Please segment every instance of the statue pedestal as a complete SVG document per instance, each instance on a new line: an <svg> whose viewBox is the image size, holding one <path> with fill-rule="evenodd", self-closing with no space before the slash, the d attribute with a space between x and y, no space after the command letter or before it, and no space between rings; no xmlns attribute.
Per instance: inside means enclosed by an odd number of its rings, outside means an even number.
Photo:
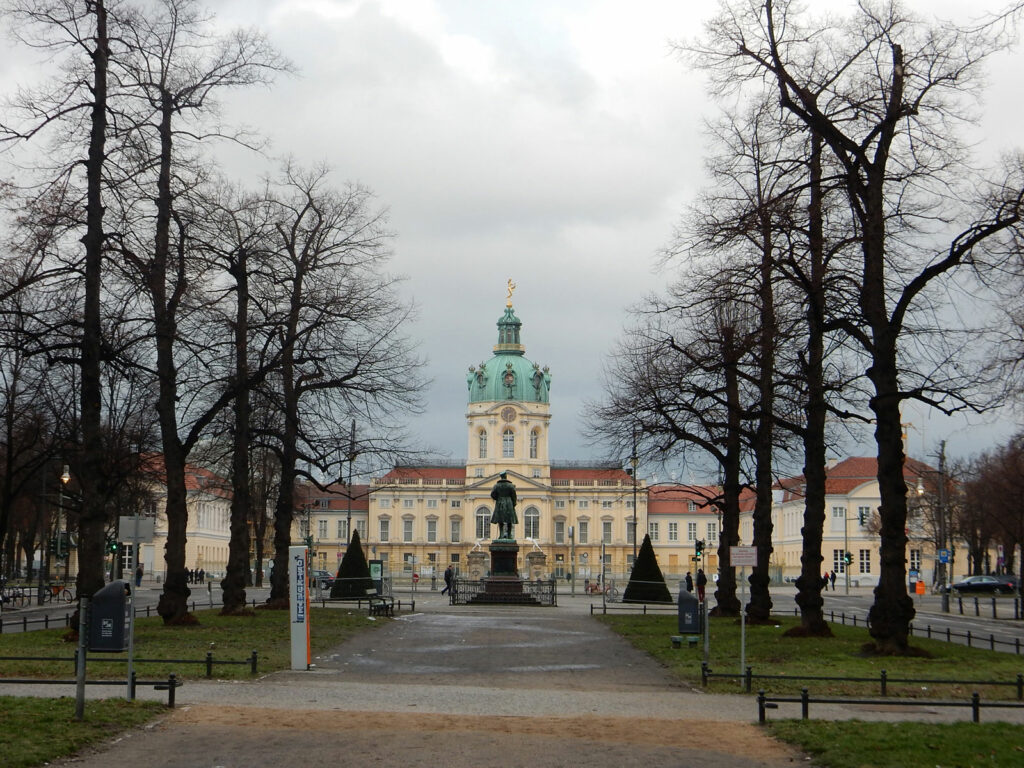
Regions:
<svg viewBox="0 0 1024 768"><path fill-rule="evenodd" d="M484 552L479 550L475 550L468 553L467 558L467 564L468 578L475 581L479 581L484 577L486 568L485 566L486 556Z"/></svg>
<svg viewBox="0 0 1024 768"><path fill-rule="evenodd" d="M479 604L535 605L541 604L530 594L523 590L523 581L518 572L518 561L519 545L513 540L496 539L490 545L491 563L490 576L481 579L482 590L468 603Z"/></svg>
<svg viewBox="0 0 1024 768"><path fill-rule="evenodd" d="M495 540L490 544L491 562L491 577L512 577L519 580L518 565L519 546L514 540Z"/></svg>

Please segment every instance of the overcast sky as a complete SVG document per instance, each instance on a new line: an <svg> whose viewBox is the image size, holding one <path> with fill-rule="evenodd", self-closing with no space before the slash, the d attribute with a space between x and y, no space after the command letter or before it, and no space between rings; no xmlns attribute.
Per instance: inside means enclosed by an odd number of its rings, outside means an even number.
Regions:
<svg viewBox="0 0 1024 768"><path fill-rule="evenodd" d="M697 35L717 4L706 0L568 1L560 0L208 0L223 26L256 25L297 65L298 72L264 91L251 90L225 101L225 118L258 127L271 141L270 154L291 155L301 163L327 162L342 181L361 181L387 206L395 233L393 270L408 277L403 293L420 307L416 324L409 329L429 361L428 412L413 425L423 442L460 459L466 456L466 369L491 356L509 277L518 284L514 299L528 358L552 369L550 453L557 458L603 458L603 446L586 444L579 433L585 401L600 398L605 357L627 321L626 308L668 279L654 271L657 250L666 244L683 208L704 182L702 118L714 114L701 78L675 59L669 42ZM1020 52L993 62L987 109L982 127L988 153L1009 148L1019 132ZM972 453L1009 434L1012 423L968 429L923 413L911 414L910 453L923 457L945 436L952 454ZM223 161L234 176L269 170L260 159L223 149ZM991 1L955 2L910 2L910 6L941 14L999 6Z"/></svg>

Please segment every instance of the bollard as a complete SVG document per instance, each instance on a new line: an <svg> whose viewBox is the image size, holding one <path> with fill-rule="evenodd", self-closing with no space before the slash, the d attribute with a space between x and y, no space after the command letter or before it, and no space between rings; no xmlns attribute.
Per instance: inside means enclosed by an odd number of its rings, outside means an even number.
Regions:
<svg viewBox="0 0 1024 768"><path fill-rule="evenodd" d="M1024 674L1018 673L1016 678L1017 698L1019 700L1024 700Z"/></svg>
<svg viewBox="0 0 1024 768"><path fill-rule="evenodd" d="M129 692L129 698L132 702L136 699L136 695L137 673L135 670L132 670L130 679Z"/></svg>
<svg viewBox="0 0 1024 768"><path fill-rule="evenodd" d="M257 651L254 649L251 654L250 660L251 664L251 674L257 674L257 662L258 658L257 655Z"/></svg>
<svg viewBox="0 0 1024 768"><path fill-rule="evenodd" d="M175 673L170 673L168 679L168 704L169 708L175 708L175 692L177 683Z"/></svg>
<svg viewBox="0 0 1024 768"><path fill-rule="evenodd" d="M883 668L880 673L880 691L882 696L887 696L887 671Z"/></svg>
<svg viewBox="0 0 1024 768"><path fill-rule="evenodd" d="M758 691L757 699L758 703L758 722L763 725L766 721L765 702L765 691L762 689Z"/></svg>
<svg viewBox="0 0 1024 768"><path fill-rule="evenodd" d="M972 695L972 716L973 722L977 723L980 722L980 697L978 692L974 692Z"/></svg>
<svg viewBox="0 0 1024 768"><path fill-rule="evenodd" d="M213 655L211 651L207 651L206 656L206 678L212 678L213 660Z"/></svg>
<svg viewBox="0 0 1024 768"><path fill-rule="evenodd" d="M806 720L809 719L809 689L805 687L801 689L801 701L802 719Z"/></svg>
<svg viewBox="0 0 1024 768"><path fill-rule="evenodd" d="M752 667L747 665L745 672L745 692L750 694L752 687Z"/></svg>

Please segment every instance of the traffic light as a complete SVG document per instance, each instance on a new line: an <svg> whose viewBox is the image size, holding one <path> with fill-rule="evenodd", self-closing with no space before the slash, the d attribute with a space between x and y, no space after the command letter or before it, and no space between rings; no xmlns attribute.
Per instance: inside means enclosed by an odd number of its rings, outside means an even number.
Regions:
<svg viewBox="0 0 1024 768"><path fill-rule="evenodd" d="M695 556L703 556L704 544L705 544L703 540L697 540L695 543Z"/></svg>
<svg viewBox="0 0 1024 768"><path fill-rule="evenodd" d="M858 515L859 525L863 527L865 525L866 513L866 509L862 507L858 509Z"/></svg>
<svg viewBox="0 0 1024 768"><path fill-rule="evenodd" d="M844 552L843 560L846 565L850 565L852 562L852 557L850 553L846 552L845 554Z"/></svg>
<svg viewBox="0 0 1024 768"><path fill-rule="evenodd" d="M112 555L118 552L119 546L118 542L114 539L107 539L107 546L108 550Z"/></svg>

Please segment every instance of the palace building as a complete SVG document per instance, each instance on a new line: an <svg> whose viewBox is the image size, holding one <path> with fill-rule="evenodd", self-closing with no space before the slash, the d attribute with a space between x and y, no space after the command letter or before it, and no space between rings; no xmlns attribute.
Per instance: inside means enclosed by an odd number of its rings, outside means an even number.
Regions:
<svg viewBox="0 0 1024 768"><path fill-rule="evenodd" d="M632 567L636 520L634 504L644 520L648 488L615 463L553 461L549 452L552 374L549 369L529 360L521 336L521 324L510 299L497 324L497 341L489 360L469 367L465 381L467 389L466 432L467 459L463 462L438 461L396 466L381 477L372 479L367 489L368 500L352 513L368 557L384 560L392 574L416 573L422 578L438 574L450 563L465 572L468 552L483 547L497 534L489 521L494 508L490 493L502 471L516 485L518 522L513 535L520 544L520 572L526 573L525 555L540 548L546 555L546 573L558 578L596 578L603 560L609 574L624 574ZM341 523L332 525L345 501L335 496L309 508L309 522L320 564L339 560L348 538L320 537L316 533L347 533Z"/></svg>

